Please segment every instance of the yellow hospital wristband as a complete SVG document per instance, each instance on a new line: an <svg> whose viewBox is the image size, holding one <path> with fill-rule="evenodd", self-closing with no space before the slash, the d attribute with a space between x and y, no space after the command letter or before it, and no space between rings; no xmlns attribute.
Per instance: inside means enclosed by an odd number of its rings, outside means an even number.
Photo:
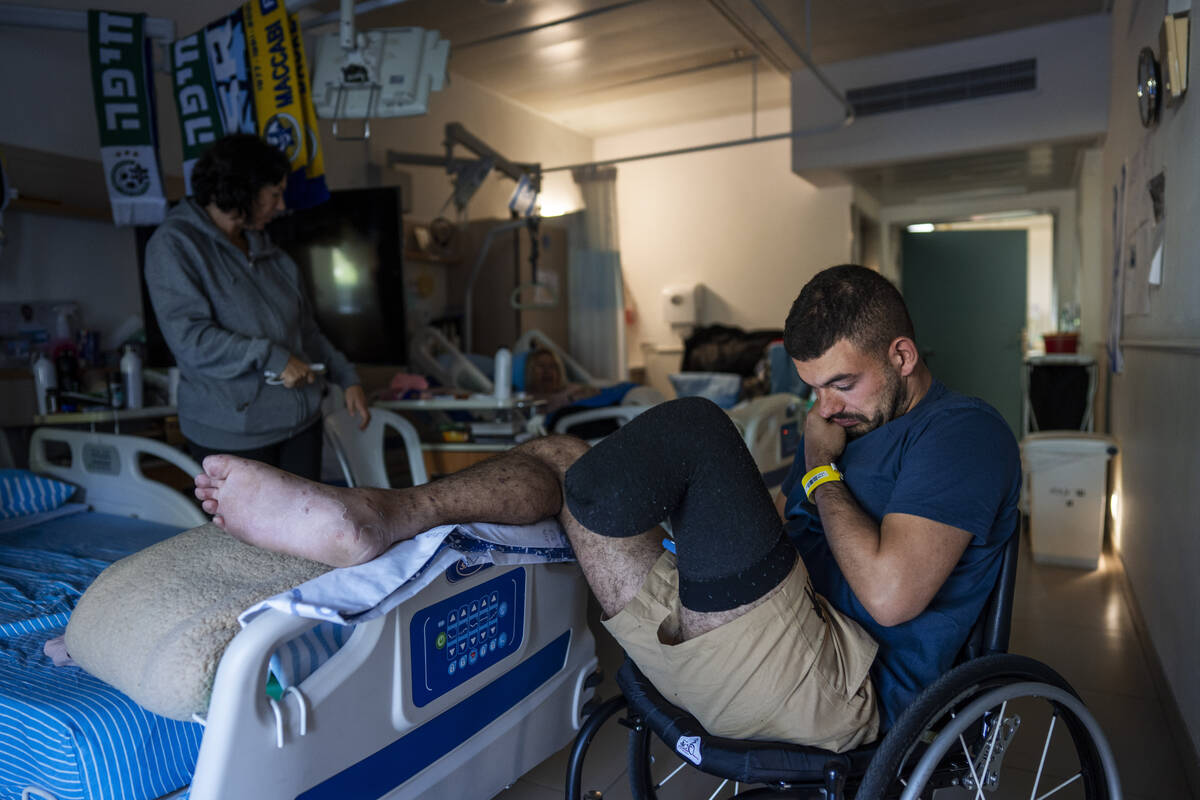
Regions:
<svg viewBox="0 0 1200 800"><path fill-rule="evenodd" d="M843 474L832 464L817 466L806 473L802 479L802 486L806 494L807 499L812 502L812 492L821 485L835 481L843 481Z"/></svg>

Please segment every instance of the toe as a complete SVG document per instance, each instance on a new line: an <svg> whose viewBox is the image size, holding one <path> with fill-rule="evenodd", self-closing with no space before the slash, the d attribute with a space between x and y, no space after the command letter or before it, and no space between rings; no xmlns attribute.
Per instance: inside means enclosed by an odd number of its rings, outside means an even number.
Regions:
<svg viewBox="0 0 1200 800"><path fill-rule="evenodd" d="M208 455L203 459L202 466L207 476L215 481L222 480L229 476L233 464L231 456L223 454Z"/></svg>
<svg viewBox="0 0 1200 800"><path fill-rule="evenodd" d="M218 508L218 502L214 499L204 499L201 506L205 513L211 514L215 514Z"/></svg>

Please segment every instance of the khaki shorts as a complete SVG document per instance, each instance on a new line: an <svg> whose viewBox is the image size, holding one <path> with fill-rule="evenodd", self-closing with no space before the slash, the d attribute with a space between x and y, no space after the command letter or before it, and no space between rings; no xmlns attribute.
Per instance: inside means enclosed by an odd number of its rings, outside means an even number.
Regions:
<svg viewBox="0 0 1200 800"><path fill-rule="evenodd" d="M792 742L840 752L871 741L878 735L879 721L875 691L867 672L879 646L858 624L838 612L811 589L807 571L800 558L777 592L746 614L696 638L674 644L679 625L678 575L673 554L664 552L650 572L638 593L621 612L603 623L642 672L667 699L693 714L711 734L733 738Z"/></svg>

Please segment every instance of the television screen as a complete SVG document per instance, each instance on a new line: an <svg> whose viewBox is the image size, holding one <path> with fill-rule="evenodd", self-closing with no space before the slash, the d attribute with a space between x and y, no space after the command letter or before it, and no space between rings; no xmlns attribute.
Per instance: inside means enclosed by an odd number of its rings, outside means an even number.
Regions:
<svg viewBox="0 0 1200 800"><path fill-rule="evenodd" d="M271 224L268 230L274 241L296 260L312 300L318 325L333 344L355 363L399 365L407 361L403 299L401 206L398 188L373 188L333 192L330 199L319 206L285 215Z"/></svg>

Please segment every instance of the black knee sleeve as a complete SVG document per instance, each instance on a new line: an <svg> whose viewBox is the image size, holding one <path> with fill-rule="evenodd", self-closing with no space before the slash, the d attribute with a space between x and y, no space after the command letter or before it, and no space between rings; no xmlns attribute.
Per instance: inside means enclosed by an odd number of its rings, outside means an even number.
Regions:
<svg viewBox="0 0 1200 800"><path fill-rule="evenodd" d="M654 406L596 445L569 469L565 478L565 497L569 510L580 523L597 534L614 537L633 536L669 519L675 537L681 602L694 611L723 611L756 600L782 581L797 559L756 465L729 415L704 398L684 398Z"/></svg>

